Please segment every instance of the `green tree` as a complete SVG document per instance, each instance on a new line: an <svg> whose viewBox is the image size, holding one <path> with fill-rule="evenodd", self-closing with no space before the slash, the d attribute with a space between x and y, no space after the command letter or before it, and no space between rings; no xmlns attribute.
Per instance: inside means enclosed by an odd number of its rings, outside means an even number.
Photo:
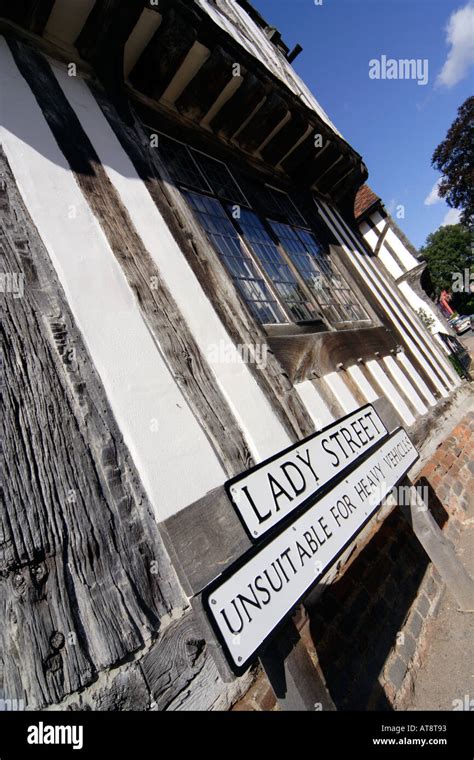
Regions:
<svg viewBox="0 0 474 760"><path fill-rule="evenodd" d="M452 292L451 307L461 313L469 314L474 313L474 293L469 292L469 273L473 273L473 261L470 231L461 224L440 227L436 232L430 234L420 252L427 263L427 270L432 291L428 295L438 297L443 289ZM461 277L466 285L463 291L452 285L458 285Z"/></svg>
<svg viewBox="0 0 474 760"><path fill-rule="evenodd" d="M457 117L449 129L445 139L438 146L433 153L432 166L443 174L439 188L439 195L445 199L448 205L461 211L461 221L466 225L472 227L474 220L474 96L470 96L459 108Z"/></svg>

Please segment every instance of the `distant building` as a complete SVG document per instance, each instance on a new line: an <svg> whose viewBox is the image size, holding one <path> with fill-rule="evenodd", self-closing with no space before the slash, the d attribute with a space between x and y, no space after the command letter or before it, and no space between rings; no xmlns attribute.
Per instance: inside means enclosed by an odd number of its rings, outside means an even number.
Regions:
<svg viewBox="0 0 474 760"><path fill-rule="evenodd" d="M393 278L401 292L415 312L423 311L433 322L431 329L432 333L446 332L446 326L440 321L438 313L420 285L420 277L426 266L426 262L420 259L417 251L388 212L380 199L366 183L358 191L355 203L355 217L365 241L369 247L377 256L387 273Z"/></svg>

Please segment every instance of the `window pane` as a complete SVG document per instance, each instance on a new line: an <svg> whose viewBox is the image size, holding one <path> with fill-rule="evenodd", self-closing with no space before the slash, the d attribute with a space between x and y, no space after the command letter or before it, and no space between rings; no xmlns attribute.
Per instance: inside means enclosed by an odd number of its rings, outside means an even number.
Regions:
<svg viewBox="0 0 474 760"><path fill-rule="evenodd" d="M214 159L198 151L192 150L192 154L216 195L220 198L232 201L237 204L249 205L247 201L226 165L222 162Z"/></svg>
<svg viewBox="0 0 474 760"><path fill-rule="evenodd" d="M158 145L157 149L173 180L178 184L184 184L197 189L210 192L210 188L207 181L198 167L187 147L183 144L162 134L158 134Z"/></svg>
<svg viewBox="0 0 474 760"><path fill-rule="evenodd" d="M236 230L228 218L219 201L215 199L187 191L183 193L212 243L217 251L244 299L254 315L262 323L278 323L286 321L285 316L275 300L252 260L243 246Z"/></svg>
<svg viewBox="0 0 474 760"><path fill-rule="evenodd" d="M288 222L294 225L299 225L308 226L306 221L288 194L265 185L259 185L254 192L257 195L259 204L266 216Z"/></svg>
<svg viewBox="0 0 474 760"><path fill-rule="evenodd" d="M331 322L338 323L353 321L367 320L368 316L361 304L357 302L356 297L351 291L348 284L336 266L335 262L329 256L324 254L321 246L312 234L300 228L296 229L286 224L270 221L272 228L290 257L315 295L322 308L324 313Z"/></svg>
<svg viewBox="0 0 474 760"><path fill-rule="evenodd" d="M271 238L258 218L253 212L242 208L238 223L242 230L245 239L249 244L261 263L265 271L272 281L278 293L296 321L306 321L316 318L315 310L301 289L294 275Z"/></svg>

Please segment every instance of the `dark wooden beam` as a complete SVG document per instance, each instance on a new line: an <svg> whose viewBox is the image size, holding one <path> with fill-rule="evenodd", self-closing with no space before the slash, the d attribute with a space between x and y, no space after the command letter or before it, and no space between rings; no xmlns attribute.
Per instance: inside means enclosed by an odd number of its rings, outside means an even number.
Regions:
<svg viewBox="0 0 474 760"><path fill-rule="evenodd" d="M315 187L322 193L327 193L331 194L333 190L345 176L346 177L353 167L355 159L351 160L351 156L346 156L340 156L340 160L334 163L326 172L323 177L318 178L315 183Z"/></svg>
<svg viewBox="0 0 474 760"><path fill-rule="evenodd" d="M204 117L233 76L233 66L236 62L234 57L230 56L222 47L218 46L213 49L209 58L201 67L176 102L176 106L179 112L195 121L199 121Z"/></svg>
<svg viewBox="0 0 474 760"><path fill-rule="evenodd" d="M305 114L295 110L291 110L291 120L272 138L262 152L262 156L269 164L276 165L304 135L308 129L309 123Z"/></svg>
<svg viewBox="0 0 474 760"><path fill-rule="evenodd" d="M291 177L299 174L300 167L306 167L312 164L318 152L323 149L319 149L315 146L314 135L312 131L290 154L281 164L282 167L287 174Z"/></svg>
<svg viewBox="0 0 474 760"><path fill-rule="evenodd" d="M189 19L178 14L174 9L170 8L164 15L160 26L147 46L129 76L131 82L137 90L158 101L198 38L197 25L190 23Z"/></svg>
<svg viewBox="0 0 474 760"><path fill-rule="evenodd" d="M239 145L248 152L253 153L258 148L281 121L289 110L287 102L277 92L272 92L254 116L240 133L236 139Z"/></svg>
<svg viewBox="0 0 474 760"><path fill-rule="evenodd" d="M40 709L90 685L104 669L117 665L155 637L171 609L181 608L185 602L154 519L152 509L108 401L107 396L40 235L27 210L5 156L0 149L0 234L5 271L25 273L24 296L2 298L3 375L2 398L2 428L5 442L2 516L0 606L0 651L4 652L0 692L25 699L25 708ZM38 136L36 151L44 149ZM38 70L34 66L30 74L35 78Z"/></svg>
<svg viewBox="0 0 474 760"><path fill-rule="evenodd" d="M337 145L332 141L330 141L325 144L319 153L315 157L313 161L304 168L304 174L307 185L311 187L316 186L318 182L335 163L341 156L340 152Z"/></svg>
<svg viewBox="0 0 474 760"><path fill-rule="evenodd" d="M201 591L219 574L229 567L251 548L252 544L245 531L223 487L219 487L183 510L177 513L160 524L160 531L183 588L189 597Z"/></svg>
<svg viewBox="0 0 474 760"><path fill-rule="evenodd" d="M223 106L210 123L211 128L220 138L229 139L236 133L239 128L251 115L257 106L269 91L269 83L257 78L252 72L246 72L243 83L224 106Z"/></svg>
<svg viewBox="0 0 474 760"><path fill-rule="evenodd" d="M174 377L183 378L181 390L190 408L213 446L227 473L235 473L248 466L251 461L251 455L243 435L226 401L217 386L207 361L197 344L173 297L159 275L155 264L132 223L117 192L111 183L94 149L46 61L32 50L18 43L10 42L13 55L20 70L29 83L59 146L74 173L77 183L106 236L111 251L116 258L133 292L138 293L143 319L166 361ZM155 278L158 282L152 290L149 285Z"/></svg>
<svg viewBox="0 0 474 760"><path fill-rule="evenodd" d="M97 0L76 42L76 46L82 57L93 66L98 77L107 90L110 97L119 107L124 117L129 121L127 101L123 91L123 73L124 51L125 44L147 3L147 0Z"/></svg>
<svg viewBox="0 0 474 760"><path fill-rule="evenodd" d="M396 338L385 327L381 327L312 333L305 332L301 334L296 333L297 326L293 335L280 335L274 334L268 338L269 346L286 371L291 381L297 383L316 375L320 377L337 370L341 364L346 367L357 363L359 359L366 361L376 358L376 351L381 355L386 355L397 348Z"/></svg>

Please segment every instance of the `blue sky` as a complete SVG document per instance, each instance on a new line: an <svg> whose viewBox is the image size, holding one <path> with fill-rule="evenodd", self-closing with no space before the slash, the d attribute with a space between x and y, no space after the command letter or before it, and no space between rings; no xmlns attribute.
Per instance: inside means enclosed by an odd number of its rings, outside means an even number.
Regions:
<svg viewBox="0 0 474 760"><path fill-rule="evenodd" d="M323 0L320 6L313 0L253 0L254 5L270 23L281 31L283 39L290 48L299 42L304 49L293 65L345 138L363 157L369 169L369 183L393 213L401 203L406 217L396 219L417 248L423 244L428 234L447 221L455 222L447 204L436 197L434 186L439 176L431 167L431 156L455 117L459 105L474 92L474 0ZM428 82L424 87L413 80L378 80L369 78L369 61L383 56L395 59L428 59Z"/></svg>

